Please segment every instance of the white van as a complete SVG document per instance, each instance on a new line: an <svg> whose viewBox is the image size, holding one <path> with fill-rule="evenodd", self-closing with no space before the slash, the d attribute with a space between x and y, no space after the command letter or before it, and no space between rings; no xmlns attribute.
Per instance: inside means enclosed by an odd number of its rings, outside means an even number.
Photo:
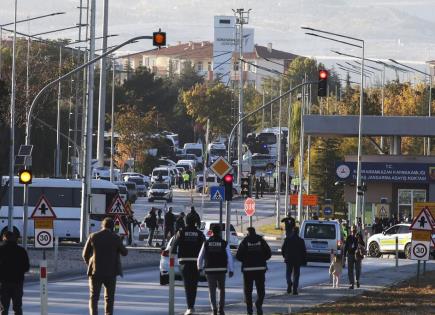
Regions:
<svg viewBox="0 0 435 315"><path fill-rule="evenodd" d="M217 176L213 174L207 174L206 177L206 185L209 190L211 186L212 187L218 186L220 185ZM203 175L202 173L198 175L197 174L196 184L196 188L197 192L202 192L203 186Z"/></svg>
<svg viewBox="0 0 435 315"><path fill-rule="evenodd" d="M203 145L200 143L185 143L184 145L184 149L186 154L194 154L198 163L199 164L203 164Z"/></svg>
<svg viewBox="0 0 435 315"><path fill-rule="evenodd" d="M329 220L306 220L302 222L300 230L300 237L304 240L307 252L307 261L325 261L329 262L330 260L331 250L335 253L342 254L342 250L344 247L344 237L339 222L335 220L327 221Z"/></svg>
<svg viewBox="0 0 435 315"><path fill-rule="evenodd" d="M151 177L151 183L159 182L159 181L170 184L171 185L172 180L169 168L167 167L158 167L153 169Z"/></svg>
<svg viewBox="0 0 435 315"><path fill-rule="evenodd" d="M225 157L226 155L226 146L222 143L212 143L208 145L207 154L208 152L208 165L210 165L216 161L219 157Z"/></svg>

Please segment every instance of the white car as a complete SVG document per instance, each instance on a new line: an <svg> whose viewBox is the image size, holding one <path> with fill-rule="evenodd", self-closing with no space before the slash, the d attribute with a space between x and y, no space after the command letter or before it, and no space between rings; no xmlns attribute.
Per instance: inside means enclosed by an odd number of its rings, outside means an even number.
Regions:
<svg viewBox="0 0 435 315"><path fill-rule="evenodd" d="M172 181L170 170L168 167L158 167L153 169L151 177L151 183L153 184L157 182L162 182L167 183L170 185Z"/></svg>
<svg viewBox="0 0 435 315"><path fill-rule="evenodd" d="M212 232L211 228L215 225L219 225L219 221L203 221L202 220L200 229L204 234L207 240L211 235L212 237ZM239 245L239 239L236 231L233 225L231 223L230 228L230 240L229 242L230 248L236 249ZM225 234L225 222L221 225L223 226L222 235L223 237Z"/></svg>
<svg viewBox="0 0 435 315"><path fill-rule="evenodd" d="M409 229L411 224L397 224L387 229L381 233L375 234L370 237L367 241L367 252L369 256L374 257L379 257L385 253L395 253L396 243L396 236L398 239L398 247L399 253L404 254L406 258L410 259L410 255L412 233Z"/></svg>
<svg viewBox="0 0 435 315"><path fill-rule="evenodd" d="M165 285L169 283L169 251L173 244L175 239L174 235L169 241L165 247L161 249L161 254L159 267L160 281L160 285ZM174 256L174 264L175 280L181 280L182 278L181 273L179 268L179 264L177 254L175 251ZM203 270L200 274L199 281L206 282L206 278Z"/></svg>
<svg viewBox="0 0 435 315"><path fill-rule="evenodd" d="M148 192L148 200L149 202L153 202L155 200L165 200L170 203L173 199L173 192L171 187L170 184L163 182L155 182L157 183L153 183L149 191Z"/></svg>

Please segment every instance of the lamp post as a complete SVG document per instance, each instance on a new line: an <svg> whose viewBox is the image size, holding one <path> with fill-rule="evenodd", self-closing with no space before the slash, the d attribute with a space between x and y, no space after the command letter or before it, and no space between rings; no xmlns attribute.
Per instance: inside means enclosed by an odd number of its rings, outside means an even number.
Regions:
<svg viewBox="0 0 435 315"><path fill-rule="evenodd" d="M432 90L432 75L429 73L424 72L420 70L414 68L401 63L393 59L389 59L390 61L403 67L407 68L424 75L429 77L429 93L428 102L429 100L428 109L428 117L431 117L431 108L432 96L431 98ZM427 137L427 147L426 154L429 155L431 154L431 146L430 137Z"/></svg>
<svg viewBox="0 0 435 315"><path fill-rule="evenodd" d="M361 207L361 166L362 144L362 125L364 84L364 69L365 47L365 43L363 39L352 37L345 35L312 28L306 27L302 27L302 29L309 30L317 33L321 33L333 36L350 40L360 44L357 44L350 42L337 39L313 33L306 33L306 34L317 37L344 44L349 46L356 47L361 49L361 61L360 94L359 118L358 123L358 142L357 165L357 185L355 203L356 201L355 214L355 222L357 222L357 218L362 214Z"/></svg>

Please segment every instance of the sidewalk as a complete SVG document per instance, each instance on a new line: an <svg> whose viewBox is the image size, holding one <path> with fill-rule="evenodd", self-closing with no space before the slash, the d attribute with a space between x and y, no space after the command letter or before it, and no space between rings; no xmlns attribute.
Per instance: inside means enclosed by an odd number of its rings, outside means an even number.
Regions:
<svg viewBox="0 0 435 315"><path fill-rule="evenodd" d="M416 275L416 264L401 266L397 268L391 267L380 270L376 272L366 273L363 274L363 282L360 289L351 290L347 288L347 282L342 284L339 289L333 289L329 283L321 283L317 285L304 287L301 289L298 296L285 294L267 295L267 285L266 288L266 296L263 307L264 314L290 314L302 312L320 304L331 303L341 298L359 295L366 291L373 291L380 290L412 277ZM246 305L242 302L235 304L227 304L225 311L226 315L237 315L246 314ZM431 271L435 270L435 262L431 261L427 263L427 271ZM198 309L195 314L201 315L210 314L210 310Z"/></svg>

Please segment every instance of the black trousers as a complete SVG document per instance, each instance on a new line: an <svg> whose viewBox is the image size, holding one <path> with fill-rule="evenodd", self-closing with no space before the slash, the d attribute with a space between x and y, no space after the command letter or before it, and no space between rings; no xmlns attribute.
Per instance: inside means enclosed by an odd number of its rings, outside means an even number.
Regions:
<svg viewBox="0 0 435 315"><path fill-rule="evenodd" d="M199 277L199 272L197 268L197 262L187 262L181 265L180 263L180 268L182 275L184 283L186 298L188 308L194 308L197 293L197 289Z"/></svg>
<svg viewBox="0 0 435 315"><path fill-rule="evenodd" d="M286 276L287 284L289 288L292 288L293 292L297 292L299 283L300 271L300 265L287 262L286 265ZM293 273L293 277L292 279L292 275Z"/></svg>
<svg viewBox="0 0 435 315"><path fill-rule="evenodd" d="M257 299L255 303L257 308L262 306L264 301L265 293L265 271L250 271L246 272L243 272L244 284L244 291L245 299L247 307L247 313L252 314L253 310L252 297L253 287L254 281L256 286L257 294Z"/></svg>
<svg viewBox="0 0 435 315"><path fill-rule="evenodd" d="M23 282L19 281L20 282L2 282L0 291L1 297L1 315L7 315L9 310L10 302L12 299L14 314L17 315L23 315L22 307L23 287Z"/></svg>

